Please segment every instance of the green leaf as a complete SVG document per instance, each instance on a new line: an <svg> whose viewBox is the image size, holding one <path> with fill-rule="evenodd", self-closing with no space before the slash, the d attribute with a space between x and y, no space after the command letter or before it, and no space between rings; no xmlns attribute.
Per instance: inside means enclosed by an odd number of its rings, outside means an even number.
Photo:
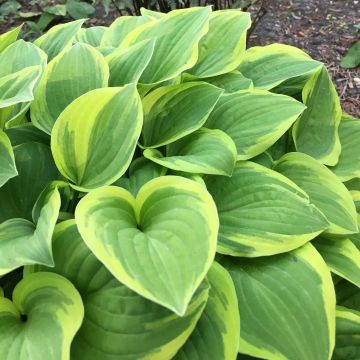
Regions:
<svg viewBox="0 0 360 360"><path fill-rule="evenodd" d="M151 21L139 27L128 34L122 44L123 47L127 47L141 41L156 38L154 53L148 65L140 78L140 83L151 84L171 79L182 73L184 71L194 66L198 58L198 48L200 40L208 30L209 19L211 10L210 7L193 7L195 8L175 10L158 20Z"/></svg>
<svg viewBox="0 0 360 360"><path fill-rule="evenodd" d="M261 90L245 90L234 93L222 95L206 122L205 127L215 129L220 129L229 135L235 143L237 148L237 160L246 160L260 154L276 142L292 125L303 111L305 107L301 103L287 96L275 94Z"/></svg>
<svg viewBox="0 0 360 360"><path fill-rule="evenodd" d="M81 1L81 2L74 0L67 0L66 5L66 10L73 19L82 19L94 14L95 10L95 8L91 5L85 2Z"/></svg>
<svg viewBox="0 0 360 360"><path fill-rule="evenodd" d="M213 85L220 88L224 89L226 93L230 93L235 92L239 90L243 90L252 89L253 85L252 80L245 77L238 71L233 71L222 75L206 78L202 80Z"/></svg>
<svg viewBox="0 0 360 360"><path fill-rule="evenodd" d="M360 63L360 40L354 43L343 58L340 63L341 67L346 68L356 68Z"/></svg>
<svg viewBox="0 0 360 360"><path fill-rule="evenodd" d="M6 49L9 45L16 41L17 38L21 30L22 26L22 24L17 27L7 32L0 35L0 53Z"/></svg>
<svg viewBox="0 0 360 360"><path fill-rule="evenodd" d="M76 209L75 216L80 233L87 245L95 255L119 281L146 298L170 309L181 316L185 314L188 305L196 289L204 278L215 256L218 220L215 204L203 186L193 181L181 177L165 176L153 179L144 185L135 198L126 190L115 187L105 187L91 192L81 200Z"/></svg>
<svg viewBox="0 0 360 360"><path fill-rule="evenodd" d="M339 99L335 88L324 65L309 79L304 88L302 93L303 101L307 108L302 115L294 125L292 133L295 146L297 151L306 153L325 165L335 165L338 161L341 149L338 133L338 129L340 122L342 113Z"/></svg>
<svg viewBox="0 0 360 360"><path fill-rule="evenodd" d="M190 82L176 85L163 86L153 91L143 99L144 119L144 123L142 131L142 146L147 147L155 148L173 142L197 130L202 126L213 109L223 90L209 84L202 82Z"/></svg>
<svg viewBox="0 0 360 360"><path fill-rule="evenodd" d="M199 41L199 56L195 66L188 71L191 74L201 78L225 74L234 70L239 66L244 56L246 45L246 31L250 28L251 22L249 13L236 10L225 10L211 13L209 24L209 30L205 36Z"/></svg>
<svg viewBox="0 0 360 360"><path fill-rule="evenodd" d="M152 18L156 20L158 20L162 18L167 15L164 13L160 13L162 12L155 11L142 7L141 6L140 11L142 16L147 16Z"/></svg>
<svg viewBox="0 0 360 360"><path fill-rule="evenodd" d="M166 174L167 169L143 157L141 157L134 160L131 164L128 171L129 173L129 177L123 177L116 181L113 185L121 187L127 190L134 196L136 196L141 187L151 180L157 177L162 176Z"/></svg>
<svg viewBox="0 0 360 360"><path fill-rule="evenodd" d="M314 72L322 66L320 62L312 60L310 56L309 56L301 50L288 45L278 44L274 44L261 47L259 46L250 48L245 53L244 59L240 65L239 70L245 77L250 78L253 82L255 87L266 90L272 89L286 80L302 75L310 74Z"/></svg>
<svg viewBox="0 0 360 360"><path fill-rule="evenodd" d="M11 179L0 188L0 223L8 219L17 218L21 218L32 221L31 211L36 200L45 187L50 182L57 179L59 175L52 158L50 148L43 144L32 142L28 142L14 148L14 152L17 170L19 175Z"/></svg>
<svg viewBox="0 0 360 360"><path fill-rule="evenodd" d="M341 146L341 152L338 163L334 166L330 168L341 181L347 181L352 179L356 177L360 177L360 144L359 140L360 134L360 119L353 119L349 120L341 121L339 128L339 135Z"/></svg>
<svg viewBox="0 0 360 360"><path fill-rule="evenodd" d="M81 43L77 43L70 48L62 52L51 61L46 68L40 83L35 93L35 98L31 106L31 118L34 125L45 132L50 134L56 120L64 109L73 101L83 94L91 90L108 86L109 72L107 63L101 53L89 45Z"/></svg>
<svg viewBox="0 0 360 360"><path fill-rule="evenodd" d="M162 166L178 171L207 174L222 175L231 176L236 162L237 153L235 144L230 137L220 130L215 130L202 128L181 139L168 145L165 158L158 150L152 149L145 149L144 156Z"/></svg>
<svg viewBox="0 0 360 360"><path fill-rule="evenodd" d="M81 19L82 20L78 20L64 24L60 24L53 27L45 34L40 37L34 41L34 44L46 52L48 56L48 60L51 60L62 51L70 48L75 37L85 20Z"/></svg>
<svg viewBox="0 0 360 360"><path fill-rule="evenodd" d="M13 301L6 298L0 298L0 330L2 334L0 341L0 355L1 359L18 360L27 360L31 359L44 360L58 360L69 359L71 343L82 322L84 310L79 294L71 283L63 277L56 274L42 272L29 275L16 286L12 297ZM23 320L25 316L27 320Z"/></svg>
<svg viewBox="0 0 360 360"><path fill-rule="evenodd" d="M123 41L127 36L130 33L135 29L143 25L152 21L151 17L145 16L121 16L115 20L105 32L102 39L101 43L101 47L109 47L118 48L123 45Z"/></svg>
<svg viewBox="0 0 360 360"><path fill-rule="evenodd" d="M57 4L55 5L51 5L43 7L42 10L47 13L58 16L66 16L66 6L62 4Z"/></svg>
<svg viewBox="0 0 360 360"><path fill-rule="evenodd" d="M217 263L214 263L208 273L208 279L211 287L209 294L209 298L203 313L194 331L189 339L176 355L173 359L178 360L201 359L235 359L239 348L240 328L240 322L236 292L231 278L228 272L221 266Z"/></svg>
<svg viewBox="0 0 360 360"><path fill-rule="evenodd" d="M46 134L35 127L30 123L26 123L22 125L10 128L5 130L6 135L8 136L11 142L12 146L20 145L24 143L35 142L44 144L50 146L50 137Z"/></svg>
<svg viewBox="0 0 360 360"><path fill-rule="evenodd" d="M350 193L337 177L326 167L306 154L292 152L285 155L276 162L274 169L284 175L296 184L309 195L310 201L321 210L326 217L330 224L326 232L332 234L349 234L358 232L356 209Z"/></svg>
<svg viewBox="0 0 360 360"><path fill-rule="evenodd" d="M238 299L241 322L239 352L271 360L286 359L330 359L333 350L335 337L335 295L331 276L322 258L311 245L308 244L292 252L275 256L252 259L240 259L228 257L222 259L222 264L229 272L234 282Z"/></svg>
<svg viewBox="0 0 360 360"><path fill-rule="evenodd" d="M6 134L0 129L0 188L10 179L18 175L16 167L14 155L13 150L11 146L10 140Z"/></svg>
<svg viewBox="0 0 360 360"><path fill-rule="evenodd" d="M38 271L53 271L69 279L76 286L82 297L85 309L85 316L81 327L72 344L71 359L76 360L91 360L95 358L103 360L144 360L149 358L156 360L171 359L191 334L205 306L208 297L209 287L206 282L202 283L193 297L186 313L182 318L178 316L169 310L150 301L135 293L114 278L106 268L95 256L85 244L79 234L74 220L69 220L57 225L54 233L53 244L55 267L51 268L36 265L27 268L27 272Z"/></svg>
<svg viewBox="0 0 360 360"><path fill-rule="evenodd" d="M336 311L336 344L333 355L332 360L357 360L360 355L359 337L360 339L360 312L355 310L349 309L341 306L337 306Z"/></svg>
<svg viewBox="0 0 360 360"><path fill-rule="evenodd" d="M321 255L332 272L360 287L360 251L349 238L333 239L320 236L312 242Z"/></svg>
<svg viewBox="0 0 360 360"><path fill-rule="evenodd" d="M123 175L130 164L142 128L142 112L140 98L133 84L123 87L96 89L81 96L74 101L61 113L54 126L51 139L51 148L55 162L61 174L72 182L74 186L82 191L86 191L112 183Z"/></svg>
<svg viewBox="0 0 360 360"><path fill-rule="evenodd" d="M294 183L281 174L255 163L245 162L238 162L231 178L214 176L209 176L205 179L207 187L217 206L220 222L218 242L218 252L230 255L252 257L271 255L289 251L301 246L318 235L328 227L328 223L325 217L315 206L311 204L307 195Z"/></svg>
<svg viewBox="0 0 360 360"><path fill-rule="evenodd" d="M8 0L4 2L2 2L2 4L0 7L0 15L2 16L6 16L11 15L16 13L21 6L21 5L18 1L14 0Z"/></svg>
<svg viewBox="0 0 360 360"><path fill-rule="evenodd" d="M35 204L33 210L35 216L34 223L24 219L17 218L8 220L0 224L0 275L5 274L23 265L38 264L53 266L51 243L52 234L57 220L61 204L60 195L56 186L51 184L41 193L38 200Z"/></svg>
<svg viewBox="0 0 360 360"><path fill-rule="evenodd" d="M77 33L75 37L75 41L77 42L81 42L87 44L88 44L94 47L99 47L105 32L108 28L104 26L93 26L95 27L87 28L81 28Z"/></svg>
<svg viewBox="0 0 360 360"><path fill-rule="evenodd" d="M153 54L155 43L155 39L150 39L138 43L125 49L120 48L106 57L110 70L109 86L122 86L129 83L137 83L141 75L148 64Z"/></svg>

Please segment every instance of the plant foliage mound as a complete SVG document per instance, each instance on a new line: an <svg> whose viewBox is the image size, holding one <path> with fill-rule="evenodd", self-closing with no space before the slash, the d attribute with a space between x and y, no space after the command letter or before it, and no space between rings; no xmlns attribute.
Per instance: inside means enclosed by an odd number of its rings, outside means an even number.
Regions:
<svg viewBox="0 0 360 360"><path fill-rule="evenodd" d="M281 44L245 49L246 33L250 26L249 14L235 10L213 11L208 7L198 7L162 14L143 9L140 17L120 17L109 28L82 28L83 20L58 25L32 43L17 39L20 27L0 36L0 312L0 360L144 360L232 360L253 357L274 360L295 360L360 359L360 236L358 232L360 200L360 120L341 113L339 100L325 66L298 49Z"/></svg>

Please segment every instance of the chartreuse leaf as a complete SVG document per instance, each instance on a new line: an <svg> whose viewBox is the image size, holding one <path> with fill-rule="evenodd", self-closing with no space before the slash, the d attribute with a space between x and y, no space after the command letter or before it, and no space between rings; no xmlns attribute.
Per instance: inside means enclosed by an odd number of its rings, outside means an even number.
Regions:
<svg viewBox="0 0 360 360"><path fill-rule="evenodd" d="M55 267L51 268L36 265L27 268L27 272L38 271L53 271L69 279L75 286L81 294L85 309L85 316L81 327L72 344L71 353L71 360L90 360L94 359L109 360L143 360L147 359L158 360L171 359L191 334L205 306L208 296L209 286L204 281L197 290L190 303L184 316L180 317L163 307L154 303L135 293L114 278L106 268L95 256L85 244L79 234L74 219L60 223L56 226L53 239L53 247Z"/></svg>
<svg viewBox="0 0 360 360"><path fill-rule="evenodd" d="M108 28L104 26L93 26L95 27L87 28L81 28L77 33L75 37L75 42L80 42L91 45L91 46L96 47L100 46L102 38L105 32Z"/></svg>
<svg viewBox="0 0 360 360"><path fill-rule="evenodd" d="M339 99L333 84L325 66L322 66L308 81L305 86L302 93L303 101L307 108L295 124L292 130L293 139L295 144L296 150L307 154L326 165L336 165L338 161L341 149L338 133L338 129L341 118L341 108Z"/></svg>
<svg viewBox="0 0 360 360"><path fill-rule="evenodd" d="M193 7L195 8L175 10L160 19L151 21L137 28L126 36L122 44L124 48L141 41L155 38L156 41L153 55L148 65L142 74L139 82L146 84L158 83L175 77L184 71L194 66L198 58L198 48L200 39L207 33L211 9L210 7Z"/></svg>
<svg viewBox="0 0 360 360"><path fill-rule="evenodd" d="M225 132L232 138L236 145L239 160L245 160L260 154L273 144L288 130L298 117L304 111L304 105L297 101L287 96L275 94L261 90L245 90L234 93L222 95L206 122L205 127L215 129L219 129Z"/></svg>
<svg viewBox="0 0 360 360"><path fill-rule="evenodd" d="M58 216L61 204L60 195L56 186L51 184L41 194L33 209L34 217L34 222L18 218L10 219L0 224L0 275L5 274L23 265L36 264L40 264L52 266L53 262L51 246L51 241L52 235Z"/></svg>
<svg viewBox="0 0 360 360"><path fill-rule="evenodd" d="M115 20L105 32L102 38L101 43L101 47L110 47L117 48L121 46L124 40L130 32L149 22L153 21L153 19L147 16L121 16Z"/></svg>
<svg viewBox="0 0 360 360"><path fill-rule="evenodd" d="M337 306L336 311L336 344L333 355L332 360L355 360L359 359L360 355L360 312L355 310L349 309L341 306Z"/></svg>
<svg viewBox="0 0 360 360"><path fill-rule="evenodd" d="M14 177L18 174L16 167L14 155L12 147L9 139L7 135L0 129L0 188L10 179Z"/></svg>
<svg viewBox="0 0 360 360"><path fill-rule="evenodd" d="M185 314L188 305L196 289L201 283L210 267L215 255L218 225L218 219L215 205L211 197L203 186L191 180L175 176L163 176L151 180L142 187L137 195L136 199L126 190L116 187L106 187L92 191L81 200L75 211L75 217L80 233L87 245L95 255L119 281L146 298L170 309L181 316Z"/></svg>
<svg viewBox="0 0 360 360"><path fill-rule="evenodd" d="M295 183L278 173L263 166L250 162L238 162L231 178L215 176L207 176L206 185L216 204L219 215L220 225L218 241L218 249L219 253L241 256L253 257L276 254L289 251L304 244L318 235L328 227L328 223L325 217L315 206L311 204L308 197Z"/></svg>
<svg viewBox="0 0 360 360"><path fill-rule="evenodd" d="M339 134L341 145L341 152L338 163L334 166L330 168L341 181L347 181L352 179L356 177L360 177L360 144L359 140L360 134L360 119L352 119L350 120L341 121L339 128Z"/></svg>
<svg viewBox="0 0 360 360"><path fill-rule="evenodd" d="M322 66L320 62L312 60L311 57L301 50L292 46L281 44L271 44L273 45L252 47L245 52L244 58L239 67L239 71L246 77L252 80L256 88L269 90L280 84L284 81L301 75L311 74Z"/></svg>
<svg viewBox="0 0 360 360"><path fill-rule="evenodd" d="M238 71L234 71L226 74L216 76L207 78L203 80L220 88L224 89L226 93L230 93L235 92L239 90L243 90L252 89L253 85L252 80L245 77Z"/></svg>
<svg viewBox="0 0 360 360"><path fill-rule="evenodd" d="M51 139L51 148L55 162L62 175L71 181L80 190L87 191L105 185L109 185L122 176L130 164L142 127L142 111L140 98L134 85L123 87L97 89L84 94L74 101L61 113L54 126Z"/></svg>
<svg viewBox="0 0 360 360"><path fill-rule="evenodd" d="M32 208L38 197L48 183L59 178L59 174L52 158L50 148L44 144L32 142L28 142L15 147L14 151L16 166L19 175L6 182L0 189L0 223L8 219L17 218L21 218L32 221Z"/></svg>
<svg viewBox="0 0 360 360"><path fill-rule="evenodd" d="M153 91L143 99L144 119L144 123L142 131L142 146L147 147L154 148L171 143L197 130L202 126L213 109L223 90L204 82L188 82L183 84L164 86Z"/></svg>
<svg viewBox="0 0 360 360"><path fill-rule="evenodd" d="M240 327L240 322L237 298L233 282L228 272L218 263L214 262L207 275L210 285L209 298L203 313L194 331L189 339L186 343L176 355L173 360L206 359L235 359L239 349Z"/></svg>
<svg viewBox="0 0 360 360"><path fill-rule="evenodd" d="M349 234L358 232L356 209L350 193L335 175L326 167L311 157L305 154L295 152L286 154L275 163L274 169L284 175L295 183L308 194L311 202L321 210L328 220L330 225L326 232L332 234Z"/></svg>
<svg viewBox="0 0 360 360"><path fill-rule="evenodd" d="M332 280L326 265L319 254L310 244L306 245L289 253L268 257L262 257L254 259L240 259L229 257L223 258L221 262L229 272L234 282L238 300L241 323L239 352L271 360L300 359L330 359L334 347L335 333L335 295Z"/></svg>
<svg viewBox="0 0 360 360"><path fill-rule="evenodd" d="M19 71L0 78L0 108L4 108L9 107L16 104L30 101L34 99L33 92L34 88L38 80L42 73L42 70L41 66L30 66L32 67L27 67Z"/></svg>
<svg viewBox="0 0 360 360"><path fill-rule="evenodd" d="M109 68L102 54L88 44L78 43L70 48L62 52L51 61L46 68L40 83L35 93L35 98L31 106L31 118L34 125L45 132L50 134L56 120L62 111L74 100L83 94L94 89L108 86L109 72Z"/></svg>
<svg viewBox="0 0 360 360"><path fill-rule="evenodd" d="M360 287L360 251L349 238L333 239L321 236L313 240L313 243L321 255L332 272Z"/></svg>
<svg viewBox="0 0 360 360"><path fill-rule="evenodd" d="M22 23L21 25L7 32L0 35L0 53L3 51L10 45L14 42L15 42L19 34L22 27Z"/></svg>
<svg viewBox="0 0 360 360"><path fill-rule="evenodd" d="M63 24L60 24L53 27L47 32L43 35L34 41L34 44L47 53L49 62L51 60L62 51L68 49L72 44L74 40L77 33L81 27L85 20L83 19L74 21Z"/></svg>
<svg viewBox="0 0 360 360"><path fill-rule="evenodd" d="M146 183L151 180L157 177L162 176L166 174L167 169L143 157L139 157L133 161L129 168L129 177L123 177L116 181L113 185L121 187L127 190L134 196L136 196L141 187Z"/></svg>
<svg viewBox="0 0 360 360"><path fill-rule="evenodd" d="M235 144L229 136L220 130L202 128L194 132L167 146L166 156L163 157L159 151L154 149L145 149L144 156L160 165L174 170L195 173L222 175L230 176L234 168L236 161L237 153Z"/></svg>
<svg viewBox="0 0 360 360"><path fill-rule="evenodd" d="M157 20L162 18L167 15L166 14L161 12L155 11L142 7L141 6L140 11L142 16L147 16Z"/></svg>
<svg viewBox="0 0 360 360"><path fill-rule="evenodd" d="M153 54L155 44L155 40L149 39L150 40L145 40L127 48L120 48L106 57L110 70L109 86L121 86L130 83L137 83L142 73L148 64Z"/></svg>
<svg viewBox="0 0 360 360"><path fill-rule="evenodd" d="M222 11L216 11L211 13L209 24L209 30L199 43L199 56L195 66L188 71L191 74L202 78L224 74L235 70L240 64L244 55L246 46L246 31L250 28L251 22L249 13L236 10L224 10Z"/></svg>
<svg viewBox="0 0 360 360"><path fill-rule="evenodd" d="M80 295L71 283L65 278L56 274L43 272L29 275L18 283L13 292L12 301L6 298L0 297L0 330L2 334L0 341L0 358L6 360L27 360L31 359L44 360L65 360L70 358L70 345L82 322L84 310ZM27 320L23 320L25 316Z"/></svg>
<svg viewBox="0 0 360 360"><path fill-rule="evenodd" d="M351 190L350 193L352 197L353 201L354 202L357 214L357 221L360 226L360 190Z"/></svg>

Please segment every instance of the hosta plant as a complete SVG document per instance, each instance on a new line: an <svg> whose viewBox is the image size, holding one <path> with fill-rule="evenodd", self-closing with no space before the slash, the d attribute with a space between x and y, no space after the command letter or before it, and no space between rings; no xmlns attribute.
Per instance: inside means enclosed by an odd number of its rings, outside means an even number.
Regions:
<svg viewBox="0 0 360 360"><path fill-rule="evenodd" d="M341 112L339 100L325 66L297 48L279 44L245 49L246 33L250 26L249 14L236 10L214 11L204 6L162 14L144 9L140 17L121 17L108 27L82 28L83 20L58 25L32 43L17 40L19 27L0 36L0 355L3 360L168 360L227 360L261 358L272 360L295 360L360 359L360 236L358 232L360 201L360 120Z"/></svg>

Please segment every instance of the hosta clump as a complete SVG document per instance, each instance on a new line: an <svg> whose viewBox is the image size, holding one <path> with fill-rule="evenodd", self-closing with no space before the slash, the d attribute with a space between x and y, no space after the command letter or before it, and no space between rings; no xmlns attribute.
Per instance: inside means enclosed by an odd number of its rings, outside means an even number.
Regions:
<svg viewBox="0 0 360 360"><path fill-rule="evenodd" d="M17 39L19 28L0 36L0 278L2 293L0 300L0 358L9 360L48 359L101 360L190 360L229 360L245 358L316 360L360 358L360 237L358 230L360 199L360 121L341 112L339 100L325 66L298 49L277 44L245 50L246 32L250 25L249 15L236 10L212 12L210 8L195 8L162 14L144 10L141 17L121 17L108 28L83 29L81 20L57 26L31 44Z"/></svg>

